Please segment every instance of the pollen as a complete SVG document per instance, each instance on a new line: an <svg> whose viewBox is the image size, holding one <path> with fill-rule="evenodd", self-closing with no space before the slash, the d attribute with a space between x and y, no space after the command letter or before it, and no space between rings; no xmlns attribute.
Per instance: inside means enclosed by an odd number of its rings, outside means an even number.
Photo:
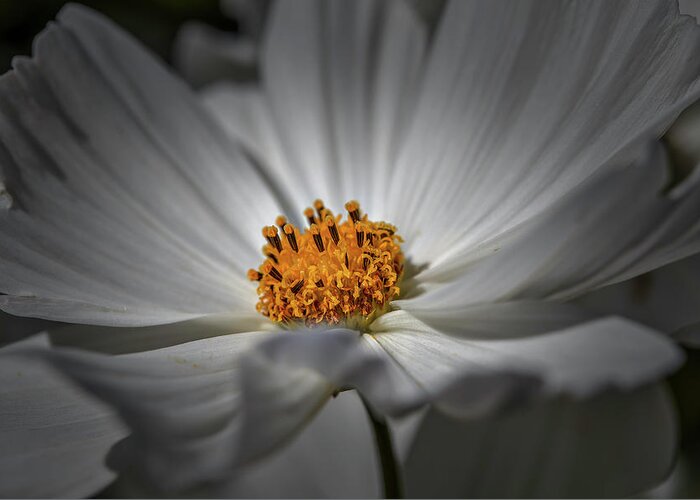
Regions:
<svg viewBox="0 0 700 500"><path fill-rule="evenodd" d="M312 207L305 209L304 214L308 227L302 230L289 223L282 214L276 218L275 225L263 227L262 233L267 243L263 247L264 262L256 269L248 270L248 279L259 282L257 290L259 300L256 307L259 312L273 321L288 324L299 322L307 324L366 321L386 310L390 301L399 295L399 287L404 265L404 259L400 245L403 241L392 224L384 222L374 222L361 212L359 203L353 200L345 204L349 216L343 222L342 215L334 215L321 200L315 200Z"/></svg>

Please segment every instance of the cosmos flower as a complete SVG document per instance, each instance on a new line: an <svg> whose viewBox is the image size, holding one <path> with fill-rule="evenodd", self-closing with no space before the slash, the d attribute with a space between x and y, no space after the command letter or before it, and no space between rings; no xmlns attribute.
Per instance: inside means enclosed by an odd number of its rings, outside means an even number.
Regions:
<svg viewBox="0 0 700 500"><path fill-rule="evenodd" d="M0 307L8 313L84 325L8 346L1 367L3 468L10 471L3 495L35 493L38 483L25 471L23 457L39 455L48 463L47 441L65 463L48 478L68 492L71 486L98 487L106 478L90 473L90 462L110 449L110 467L171 492L192 490L265 458L290 441L338 391L355 388L376 420L403 415L426 405L455 417L476 419L535 398L578 400L599 396L606 390L637 391L679 367L683 356L670 340L628 320L596 317L567 302L587 291L617 282L693 253L700 249L698 174L667 190L664 151L656 139L700 92L697 26L667 2L450 2L432 36L403 2L294 1L275 3L263 47L261 88L214 88L203 102L137 43L105 19L79 6L68 6L36 40L33 58L16 58L13 71L0 78L0 162L2 173L0 240ZM641 477L623 478L604 491L612 495L627 494L662 476L669 461L660 460ZM111 412L65 383L66 377L117 411L128 431L111 420ZM38 358L62 374L57 379L33 365Z"/></svg>

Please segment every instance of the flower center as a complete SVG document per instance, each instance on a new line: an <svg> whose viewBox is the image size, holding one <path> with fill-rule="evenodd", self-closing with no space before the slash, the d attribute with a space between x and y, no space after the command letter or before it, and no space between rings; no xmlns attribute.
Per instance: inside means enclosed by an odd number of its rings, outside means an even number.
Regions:
<svg viewBox="0 0 700 500"><path fill-rule="evenodd" d="M403 269L403 255L400 247L401 239L394 226L385 222L373 222L360 213L359 204L354 200L345 204L350 218L341 222L342 215L335 215L319 200L315 200L315 209L307 208L304 213L310 227L302 232L283 216L276 217L276 226L265 226L262 232L268 243L262 248L266 259L258 269L248 271L249 280L259 281L257 310L274 321L288 323L300 320L308 324L324 322L335 324L341 321L356 321L365 322L386 310L389 302L399 294L399 283Z"/></svg>

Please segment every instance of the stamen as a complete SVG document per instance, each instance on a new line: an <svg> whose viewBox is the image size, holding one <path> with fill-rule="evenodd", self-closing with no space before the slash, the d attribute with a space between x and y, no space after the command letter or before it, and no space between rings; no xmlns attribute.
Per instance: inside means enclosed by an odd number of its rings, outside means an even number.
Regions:
<svg viewBox="0 0 700 500"><path fill-rule="evenodd" d="M247 274L249 280L252 281L259 281L263 278L263 274L256 270L252 269L250 269Z"/></svg>
<svg viewBox="0 0 700 500"><path fill-rule="evenodd" d="M365 234L363 230L363 225L362 227L361 223L357 223L355 227L356 227L356 239L358 247L362 247L363 246Z"/></svg>
<svg viewBox="0 0 700 500"><path fill-rule="evenodd" d="M329 230L329 232L334 243L334 244L338 245L340 238L337 227L336 226L333 217L329 215L326 218L326 224Z"/></svg>
<svg viewBox="0 0 700 500"><path fill-rule="evenodd" d="M322 238L320 234L320 230L316 224L315 224L311 226L310 231L313 237L314 242L319 252L324 252L325 248L324 249L324 244Z"/></svg>
<svg viewBox="0 0 700 500"><path fill-rule="evenodd" d="M314 210L309 207L304 210L304 214L310 226L314 225L316 222L316 220L314 216Z"/></svg>
<svg viewBox="0 0 700 500"><path fill-rule="evenodd" d="M319 221L322 221L324 217L324 210L325 210L323 201L320 199L316 199L314 202L314 206L317 212Z"/></svg>
<svg viewBox="0 0 700 500"><path fill-rule="evenodd" d="M272 251L273 250L271 246L266 244L263 248L263 254L270 259L276 264L279 264L279 261L277 257Z"/></svg>
<svg viewBox="0 0 700 500"><path fill-rule="evenodd" d="M285 216L281 215L279 215L276 219L275 223L282 231L287 223L287 220Z"/></svg>
<svg viewBox="0 0 700 500"><path fill-rule="evenodd" d="M353 222L356 223L360 220L359 204L356 200L351 200L344 205L349 214Z"/></svg>
<svg viewBox="0 0 700 500"><path fill-rule="evenodd" d="M300 279L296 284L291 287L291 289L292 293L296 294L300 291L304 284L304 279Z"/></svg>
<svg viewBox="0 0 700 500"><path fill-rule="evenodd" d="M368 254L363 254L362 257L362 264L363 270L365 270L366 271L372 259L371 258Z"/></svg>
<svg viewBox="0 0 700 500"><path fill-rule="evenodd" d="M270 262L266 262L263 266L263 269L264 273L269 275L276 280L280 282L282 281L283 277L279 270L273 266Z"/></svg>
<svg viewBox="0 0 700 500"><path fill-rule="evenodd" d="M293 251L298 253L299 250L295 234L295 227L290 224L285 224L283 230L289 244Z"/></svg>
<svg viewBox="0 0 700 500"><path fill-rule="evenodd" d="M273 226L267 226L267 232L268 240L275 248L278 252L282 252L282 246L281 241L279 237L277 227Z"/></svg>

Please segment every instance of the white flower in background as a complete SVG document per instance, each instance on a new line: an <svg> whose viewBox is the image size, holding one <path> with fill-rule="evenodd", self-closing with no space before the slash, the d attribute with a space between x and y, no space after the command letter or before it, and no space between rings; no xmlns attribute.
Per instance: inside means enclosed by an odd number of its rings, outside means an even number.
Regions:
<svg viewBox="0 0 700 500"><path fill-rule="evenodd" d="M266 14L269 8L270 0L221 0L221 11L237 23L238 30L236 34L220 30L198 21L190 21L184 24L177 33L173 49L173 63L189 83L195 86L200 86L219 79L229 79L235 81L250 81L257 78L260 38L261 40Z"/></svg>
<svg viewBox="0 0 700 500"><path fill-rule="evenodd" d="M206 105L131 39L103 18L79 7L67 7L37 40L33 59L19 58L0 82L0 161L4 191L0 236L0 308L13 314L84 324L55 334L52 341L65 347L48 349L45 335L3 349L1 403L3 495L39 495L48 483L52 494L90 494L110 479L98 461L125 433L108 408L115 409L131 433L110 452L111 467L167 492L221 492L220 483L237 482L237 471L270 459L304 427L338 390L354 387L378 414L398 417L425 404L487 428L499 421L484 416L535 395L547 400L527 413L547 430L591 398L594 409L543 447L533 436L509 436L536 451L531 474L471 475L465 491L566 495L582 491L611 496L633 493L662 479L674 456L674 423L668 401L655 383L683 360L673 343L645 328L619 318L594 318L567 301L587 291L621 281L700 250L698 174L664 195L666 155L655 140L700 92L697 27L668 3L450 2L430 41L422 24L403 2L292 1L275 3L263 47L261 88L218 88L208 93ZM284 329L256 312L257 295L245 272L259 265L260 229L283 213L300 228L298 216L315 197L334 210L357 198L371 221L388 221L397 227L406 264L394 309L353 331L338 325ZM421 495L435 464L455 467L448 451L426 464L422 446L420 429L407 460L407 482ZM625 432L605 434L600 440L574 440L571 433L591 422ZM582 484L574 457L598 459L610 448L616 461L588 469ZM305 279L335 238L318 220L324 250L299 270ZM279 299L298 285L300 276L282 276ZM63 375L100 398L107 408L70 387ZM626 391L623 403L609 403L604 390ZM480 457L499 458L505 447L485 447ZM357 261L350 265L361 278L374 272ZM278 279L267 261L262 284ZM35 359L45 360L63 376L55 378ZM614 424L599 419L600 412L619 416ZM26 470L49 470L39 481ZM561 398L569 405L548 411ZM575 454L593 442L591 454Z"/></svg>

